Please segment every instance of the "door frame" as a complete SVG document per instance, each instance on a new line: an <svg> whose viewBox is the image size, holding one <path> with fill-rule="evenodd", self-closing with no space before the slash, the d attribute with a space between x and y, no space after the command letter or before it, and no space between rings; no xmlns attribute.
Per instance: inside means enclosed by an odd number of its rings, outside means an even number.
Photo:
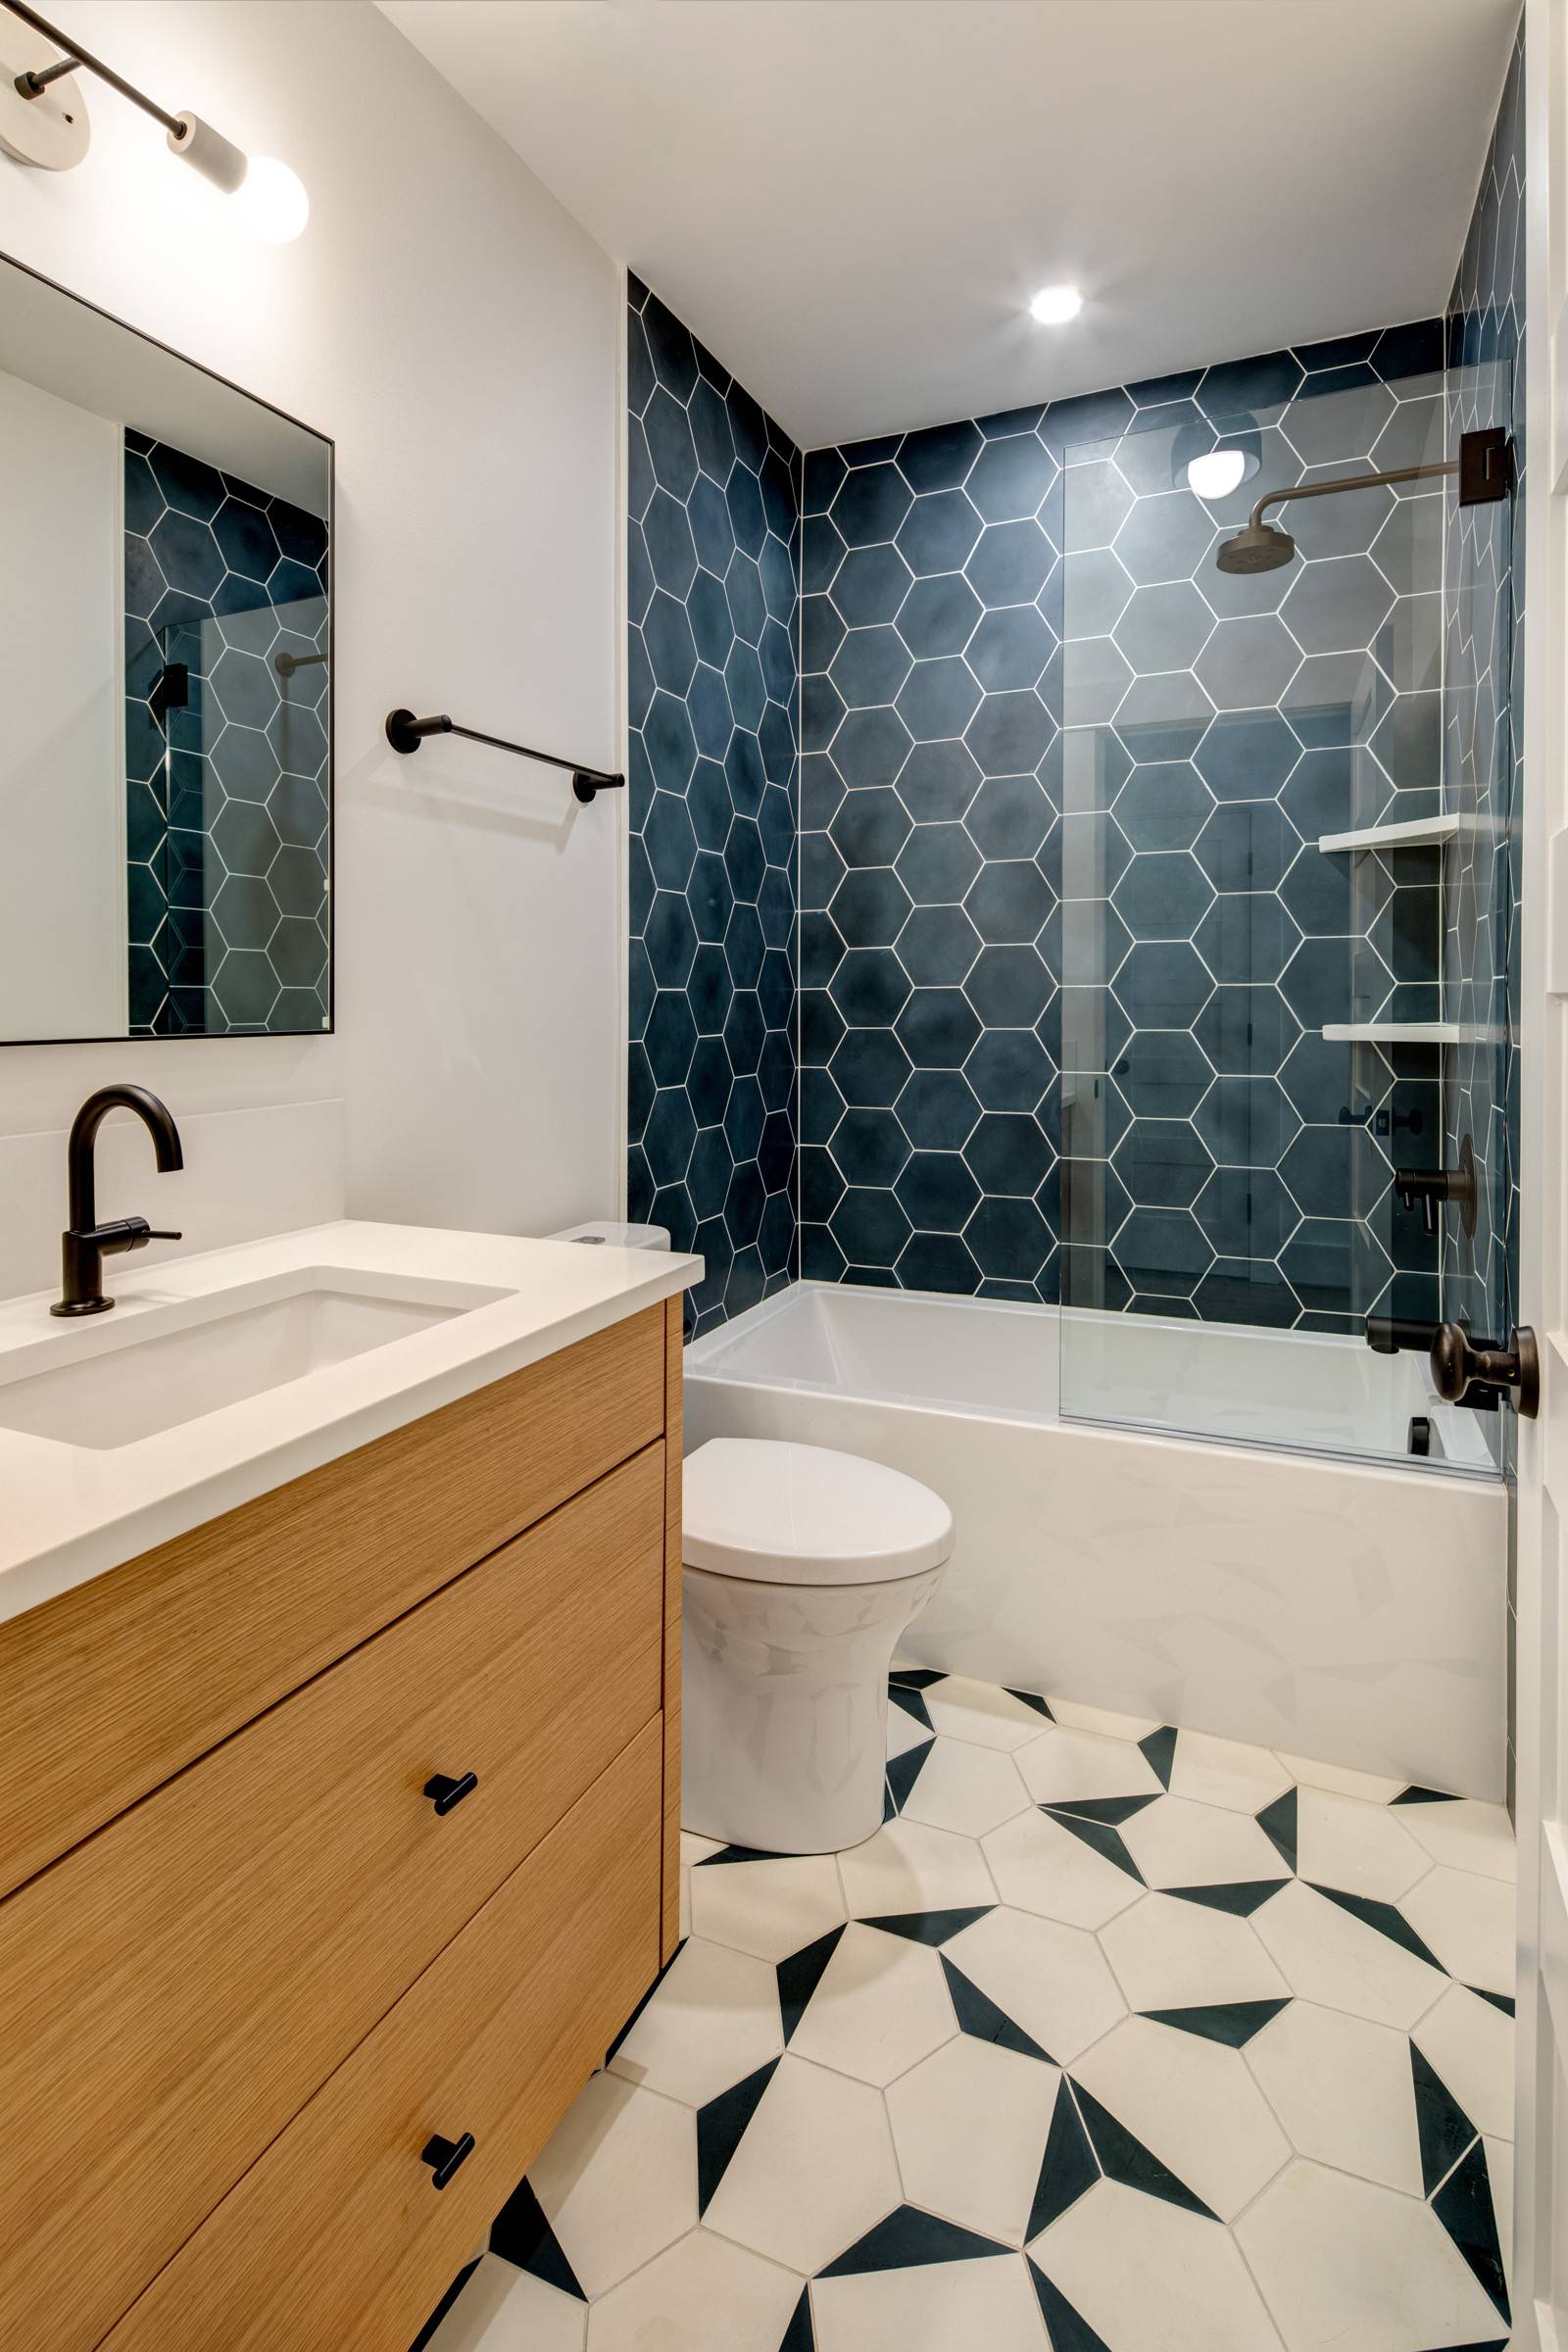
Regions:
<svg viewBox="0 0 1568 2352"><path fill-rule="evenodd" d="M1568 1632L1562 1620L1562 1566L1568 1547L1568 1322L1564 1306L1564 1137L1568 1083L1568 0L1526 0L1526 292L1524 694L1523 781L1520 843L1522 897L1518 1050L1528 1082L1520 1087L1520 1316L1537 1324L1544 1361L1542 1417L1518 1423L1518 1475L1509 1570L1516 1630L1515 1806L1519 1866L1515 2183L1512 2288L1515 2352L1568 2352L1558 2314L1568 2307L1568 1768L1563 1726Z"/></svg>

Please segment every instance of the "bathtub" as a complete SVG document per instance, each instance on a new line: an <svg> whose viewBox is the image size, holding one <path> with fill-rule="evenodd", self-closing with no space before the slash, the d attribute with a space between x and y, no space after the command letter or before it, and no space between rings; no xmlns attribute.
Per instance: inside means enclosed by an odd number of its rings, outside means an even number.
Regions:
<svg viewBox="0 0 1568 2352"><path fill-rule="evenodd" d="M880 1459L933 1485L954 1508L958 1539L943 1587L903 1644L913 1663L1209 1732L1359 1771L1494 1800L1504 1794L1506 1496L1472 1416L1437 1403L1417 1356L1383 1357L1349 1340L801 1282L694 1344L685 1352L687 1447L718 1435L788 1437ZM1445 1459L1430 1465L1404 1457L1410 1416L1428 1415ZM1225 1438L1168 1435L1175 1412ZM1115 1412L1114 1425L1062 1410L1067 1405Z"/></svg>

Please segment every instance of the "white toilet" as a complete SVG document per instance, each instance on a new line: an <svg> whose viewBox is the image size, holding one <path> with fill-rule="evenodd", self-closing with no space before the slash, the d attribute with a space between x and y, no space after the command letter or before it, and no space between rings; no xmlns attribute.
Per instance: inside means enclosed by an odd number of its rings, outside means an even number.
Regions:
<svg viewBox="0 0 1568 2352"><path fill-rule="evenodd" d="M683 1827L705 1836L765 1852L799 1854L839 1850L870 1838L882 1821L888 1675L897 1640L936 1589L955 1542L952 1513L940 1498L915 1481L881 1464L834 1450L775 1441L714 1439L686 1457L683 1476Z"/></svg>

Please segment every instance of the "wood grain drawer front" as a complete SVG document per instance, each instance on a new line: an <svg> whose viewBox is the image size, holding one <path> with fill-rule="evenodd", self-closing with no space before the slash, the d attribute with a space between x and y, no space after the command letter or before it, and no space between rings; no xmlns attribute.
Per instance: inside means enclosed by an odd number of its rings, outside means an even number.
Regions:
<svg viewBox="0 0 1568 2352"><path fill-rule="evenodd" d="M664 1447L657 1444L330 1670L0 1905L0 2335L34 2352L86 2352L328 2076L640 1729L660 1714ZM474 1772L479 1786L441 1819L421 1792L427 1778Z"/></svg>
<svg viewBox="0 0 1568 2352"><path fill-rule="evenodd" d="M659 1967L662 1727L654 1723L628 1748L329 2081L106 2339L107 2352L402 2352L517 2181ZM440 2192L419 2154L432 2134L454 2141L471 2132L475 2148Z"/></svg>
<svg viewBox="0 0 1568 2352"><path fill-rule="evenodd" d="M370 1635L662 1433L664 1308L658 1304L275 1491L0 1627L0 1893L8 1890Z"/></svg>

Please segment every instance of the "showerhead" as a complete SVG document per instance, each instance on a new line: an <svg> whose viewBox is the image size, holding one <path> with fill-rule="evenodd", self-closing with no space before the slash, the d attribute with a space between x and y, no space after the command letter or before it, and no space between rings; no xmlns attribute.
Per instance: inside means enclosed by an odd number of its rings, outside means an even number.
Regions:
<svg viewBox="0 0 1568 2352"><path fill-rule="evenodd" d="M1272 570L1291 562L1298 552L1295 539L1283 529L1263 519L1265 508L1288 501L1320 498L1454 473L1460 475L1460 505L1506 498L1512 485L1511 461L1505 449L1494 451L1478 447L1484 435L1462 435L1460 457L1370 473L1314 480L1265 493L1254 505L1247 523L1214 551L1217 569L1243 575Z"/></svg>
<svg viewBox="0 0 1568 2352"><path fill-rule="evenodd" d="M1255 516L1231 538L1220 543L1215 555L1216 566L1224 572L1246 574L1270 570L1289 563L1297 553L1296 541L1289 533Z"/></svg>

